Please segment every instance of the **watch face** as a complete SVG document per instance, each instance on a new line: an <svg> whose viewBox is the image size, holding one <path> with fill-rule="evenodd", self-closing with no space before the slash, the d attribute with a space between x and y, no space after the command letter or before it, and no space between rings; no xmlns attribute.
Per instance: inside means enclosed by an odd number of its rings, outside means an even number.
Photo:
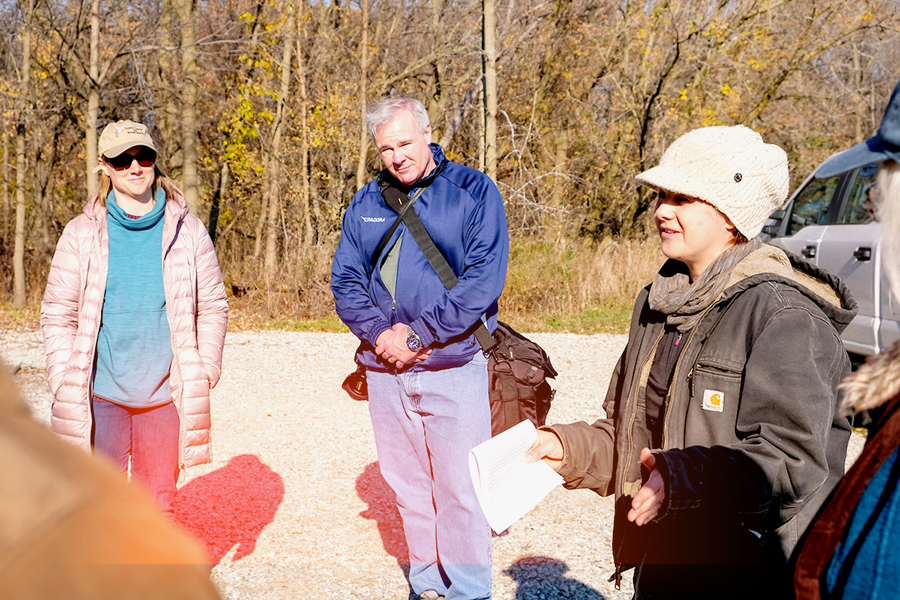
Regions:
<svg viewBox="0 0 900 600"><path fill-rule="evenodd" d="M407 331L407 345L409 349L413 351L417 351L421 346L421 341L410 326Z"/></svg>

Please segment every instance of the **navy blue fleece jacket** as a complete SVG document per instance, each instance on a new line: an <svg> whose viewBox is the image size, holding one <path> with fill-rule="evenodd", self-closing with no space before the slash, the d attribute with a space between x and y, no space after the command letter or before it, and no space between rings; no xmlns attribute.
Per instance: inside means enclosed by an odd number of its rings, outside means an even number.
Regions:
<svg viewBox="0 0 900 600"><path fill-rule="evenodd" d="M459 279L459 283L451 290L447 290L410 234L403 235L400 247L395 299L381 280L380 268L371 268L371 256L397 216L383 201L377 180L370 182L356 194L344 215L341 238L334 257L331 284L339 317L362 341L357 359L368 368L385 371L389 368L373 354L378 335L398 322L409 324L432 352L431 356L414 368L433 370L464 365L480 348L473 334L475 324L484 314L490 331L496 328L497 305L505 280L509 250L508 231L503 201L494 183L484 173L447 160L438 144L430 144L436 164L448 163L437 176L430 175L417 184L427 187L412 207ZM400 224L375 265L380 265L407 226Z"/></svg>

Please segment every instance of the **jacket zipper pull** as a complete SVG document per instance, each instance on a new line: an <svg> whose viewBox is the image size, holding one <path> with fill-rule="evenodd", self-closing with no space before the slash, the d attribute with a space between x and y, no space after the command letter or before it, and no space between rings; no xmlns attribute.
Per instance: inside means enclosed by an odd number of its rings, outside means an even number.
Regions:
<svg viewBox="0 0 900 600"><path fill-rule="evenodd" d="M693 373L694 369L692 366L690 372L689 370L688 379L690 387L690 396L693 398L695 395L694 386Z"/></svg>
<svg viewBox="0 0 900 600"><path fill-rule="evenodd" d="M615 587L618 591L621 589L622 571L622 565L617 563L614 573L609 577L608 582L615 582Z"/></svg>

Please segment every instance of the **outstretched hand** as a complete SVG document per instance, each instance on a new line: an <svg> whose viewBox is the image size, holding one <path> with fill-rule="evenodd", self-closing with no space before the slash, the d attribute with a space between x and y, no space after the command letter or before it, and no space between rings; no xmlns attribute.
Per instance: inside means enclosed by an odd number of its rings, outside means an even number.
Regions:
<svg viewBox="0 0 900 600"><path fill-rule="evenodd" d="M641 462L650 471L650 475L646 483L639 491L632 502L632 508L628 514L628 520L633 522L640 527L649 522L658 515L665 497L665 484L661 474L655 467L656 459L648 448L643 448L641 452Z"/></svg>

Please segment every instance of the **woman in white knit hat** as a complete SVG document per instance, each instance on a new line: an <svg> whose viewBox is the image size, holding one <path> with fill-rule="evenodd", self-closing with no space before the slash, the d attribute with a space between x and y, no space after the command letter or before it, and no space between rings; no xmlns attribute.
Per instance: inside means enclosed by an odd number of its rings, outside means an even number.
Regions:
<svg viewBox="0 0 900 600"><path fill-rule="evenodd" d="M842 473L850 430L849 419L838 415L835 387L851 366L838 334L854 317L857 305L839 279L758 239L767 216L785 200L789 186L787 158L782 148L765 143L753 130L739 126L702 128L683 135L665 151L658 166L638 175L637 182L658 191L655 219L666 261L656 278L637 298L627 345L614 372L604 404L606 416L590 425L584 422L543 428L527 459L543 459L563 476L567 488L585 488L616 497L613 551L617 584L624 570L634 567L635 598L750 598L792 596L788 562L798 538Z"/></svg>

